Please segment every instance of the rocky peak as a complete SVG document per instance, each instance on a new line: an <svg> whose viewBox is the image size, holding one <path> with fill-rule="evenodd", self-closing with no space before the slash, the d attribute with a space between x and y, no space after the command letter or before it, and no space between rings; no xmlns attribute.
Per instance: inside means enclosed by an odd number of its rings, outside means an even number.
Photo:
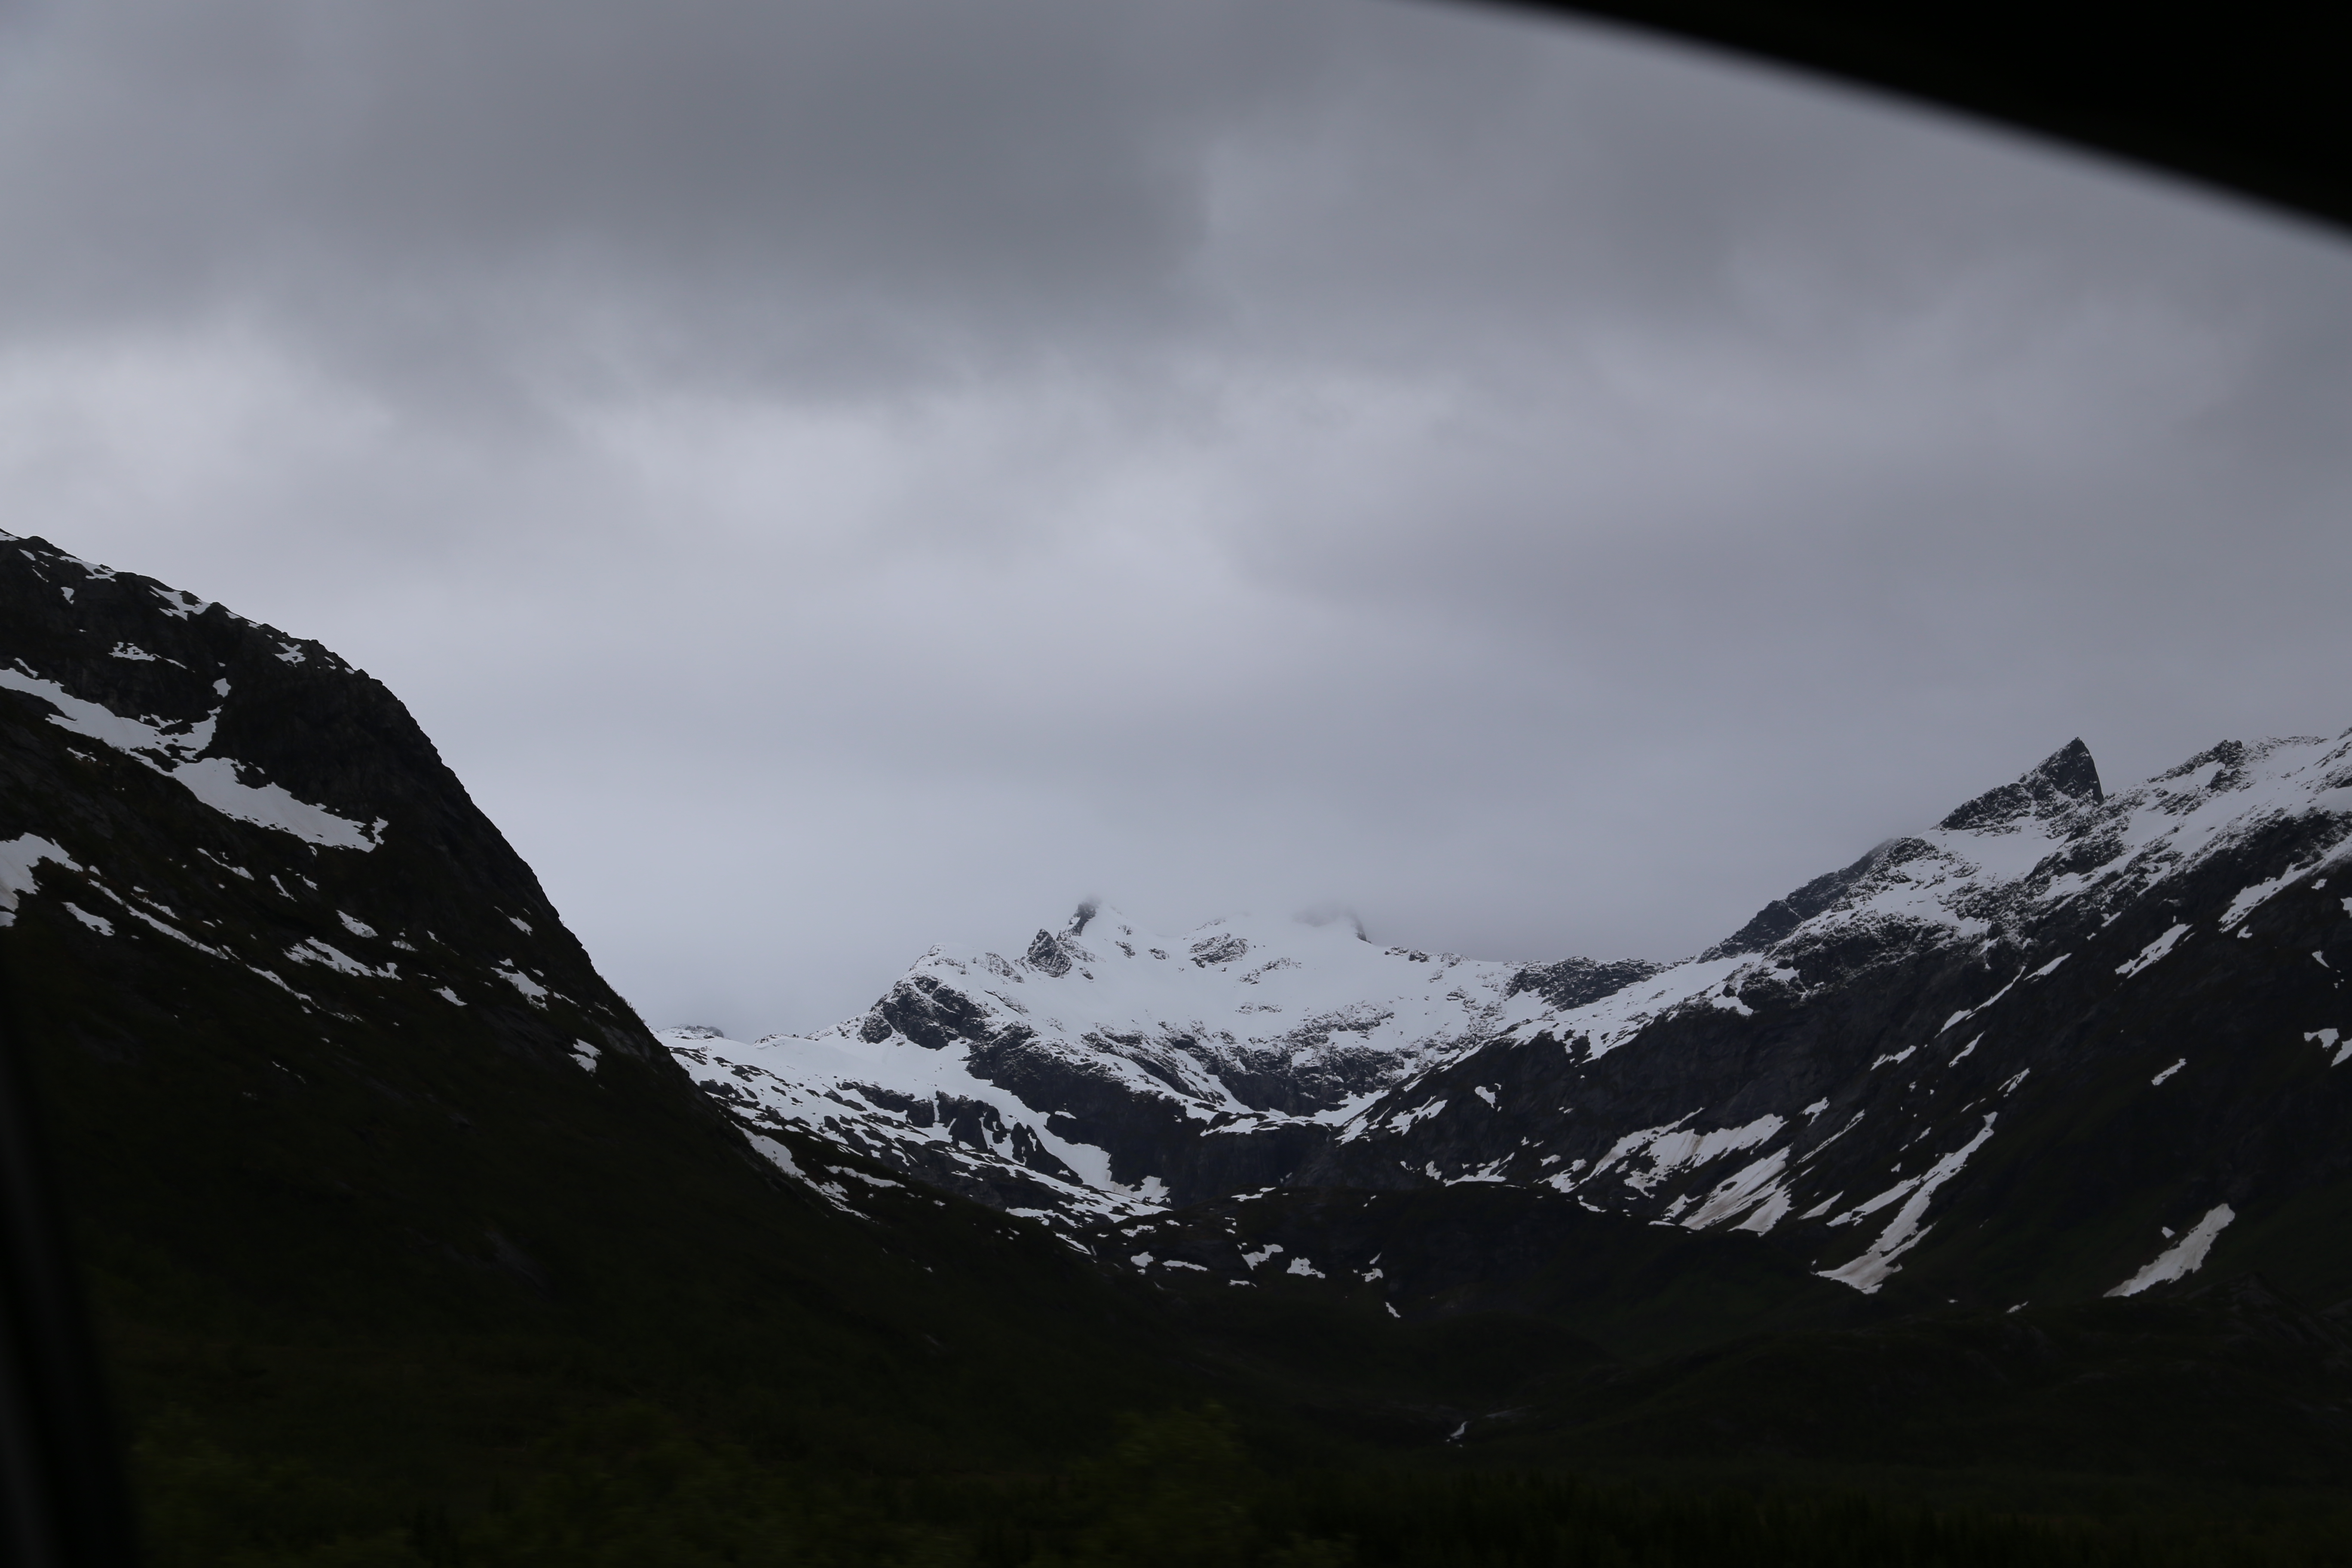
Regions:
<svg viewBox="0 0 2352 1568"><path fill-rule="evenodd" d="M1660 972L1665 965L1647 960L1599 961L1581 957L1573 957L1549 964L1525 966L1512 976L1506 990L1507 997L1531 992L1556 1008L1566 1010L1586 1005Z"/></svg>
<svg viewBox="0 0 2352 1568"><path fill-rule="evenodd" d="M1896 838L1884 841L1847 866L1816 878L1781 898L1769 902L1731 936L1699 955L1701 962L1762 951L1785 937L1805 921L1828 909L1877 868L1906 858L1917 840Z"/></svg>
<svg viewBox="0 0 2352 1568"><path fill-rule="evenodd" d="M1948 859L1949 840L1899 836L1878 844L1851 864L1819 877L1765 906L1734 934L1698 955L1703 962L1762 952L1783 941L1807 921L1839 905L1865 898L1893 879L1906 882L1918 879L1902 868L1922 859ZM1948 815L1930 834L2011 835L2026 825L2053 825L2081 808L2098 806L2105 799L2095 763L2086 745L2077 737L2017 780L1979 795Z"/></svg>
<svg viewBox="0 0 2352 1568"><path fill-rule="evenodd" d="M1068 973L1080 955L1074 944L1066 940L1069 933L1059 936L1042 928L1037 931L1024 954L1025 962L1037 971L1057 978Z"/></svg>
<svg viewBox="0 0 2352 1568"><path fill-rule="evenodd" d="M2105 798L2095 761L2084 742L2076 737L2015 782L1988 792L1957 808L1937 825L1940 828L1957 831L1997 830L2025 816L2046 820L2084 804L2097 805Z"/></svg>

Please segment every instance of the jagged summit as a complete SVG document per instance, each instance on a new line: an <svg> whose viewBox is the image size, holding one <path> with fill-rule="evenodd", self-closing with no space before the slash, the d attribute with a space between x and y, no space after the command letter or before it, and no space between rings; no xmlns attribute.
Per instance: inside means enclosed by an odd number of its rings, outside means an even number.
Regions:
<svg viewBox="0 0 2352 1568"><path fill-rule="evenodd" d="M1998 836L2014 831L2024 824L2050 824L2079 809L2101 805L2105 800L2095 762L2084 742L2076 737L2017 780L1982 794L1952 811L1936 826L1935 835ZM1814 879L1763 908L1734 934L1699 954L1701 962L1760 952L1789 936L1802 924L1851 900L1857 889L1884 882L1883 872L1925 856L1934 858L1948 848L1948 840L1900 837L1881 842L1849 865Z"/></svg>
<svg viewBox="0 0 2352 1568"><path fill-rule="evenodd" d="M1529 966L1519 971L1507 987L1507 997L1532 992L1555 1008L1569 1009L1600 1000L1662 971L1667 965L1646 960L1598 961L1577 956L1549 964Z"/></svg>
<svg viewBox="0 0 2352 1568"><path fill-rule="evenodd" d="M1761 951L1786 937L1805 921L1827 910L1906 841L1899 838L1884 841L1844 868L1822 875L1764 907L1735 933L1699 954L1700 963Z"/></svg>
<svg viewBox="0 0 2352 1568"><path fill-rule="evenodd" d="M1937 825L1947 830L1981 830L2007 824L2027 816L2044 820L2085 804L2098 805L2105 797L2095 763L2085 743L2078 736L2018 780L1990 791L1959 806Z"/></svg>
<svg viewBox="0 0 2352 1568"><path fill-rule="evenodd" d="M1023 1212L1093 1215L1167 1194L1225 1191L1239 1173L1230 1158L1262 1159L1248 1135L1334 1124L1425 1064L1492 1037L1519 996L1594 997L1654 971L1655 964L1576 960L1538 968L1369 943L1353 919L1226 917L1173 937L1152 933L1116 909L1090 900L1057 930L1040 927L1018 956L968 947L934 948L861 1016L811 1037L772 1036L749 1046L681 1030L665 1033L683 1059L751 1126L815 1126L910 1173Z"/></svg>

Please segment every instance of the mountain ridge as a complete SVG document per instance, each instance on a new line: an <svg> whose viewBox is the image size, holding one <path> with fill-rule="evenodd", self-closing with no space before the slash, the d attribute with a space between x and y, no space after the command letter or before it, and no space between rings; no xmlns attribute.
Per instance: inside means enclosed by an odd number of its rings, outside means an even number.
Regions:
<svg viewBox="0 0 2352 1568"><path fill-rule="evenodd" d="M2352 1016L2331 1023L2338 969L2327 957L2352 931L2322 893L2352 842L2352 742L2295 737L2215 746L2112 796L2079 738L2021 775L1769 903L1737 933L1683 963L1505 964L1381 949L1428 1001L1447 988L1459 1016L1392 1049L1356 1092L1291 1108L1261 1084L1251 1104L1192 1069L1219 1056L1152 1017L1055 1016L1056 1051L1043 1064L1013 985L1060 1012L1119 1000L1056 989L1096 961L1077 931L1104 919L1126 952L1190 952L1192 973L1223 977L1228 1008L1293 958L1269 925L1215 922L1165 946L1089 904L1062 931L1040 931L1021 961L935 950L862 1018L831 1031L864 1054L812 1067L824 1037L695 1044L697 1077L746 1120L820 1131L908 1171L992 1158L1051 1179L1004 1205L1077 1230L1106 1258L1187 1205L1288 1186L1381 1192L1484 1182L1541 1188L1654 1223L1787 1237L1817 1273L1867 1295L1958 1244L1946 1217L2002 1183L2063 1187L2042 1164L2067 1117L2064 1097L2088 1093L2120 1127L2169 1122L2169 1112L2126 1108L2127 1058L2150 1056L2144 1090L2225 1069L2183 1037L2186 1018L2137 1010L2118 1039L2116 1006L2183 984L2200 994L2281 968L2272 927L2309 947L2264 994L2295 1019L2269 1027L2263 1075L2231 1084L2277 1114L2242 1108L2229 1130L2173 1126L2181 1161L2213 1168L2191 1213L2176 1201L2143 1243L2082 1206L2002 1271L1927 1270L1980 1300L2012 1277L2018 1300L2090 1293L2069 1247L2108 1258L2105 1292L2176 1288L2264 1225L2239 1226L2258 1190L2277 1203L2338 1172L2324 1143L2266 1157L2263 1181L2219 1172L2230 1140L2268 1121L2305 1122L2345 1092L2327 1069L2351 1051ZM923 1115L912 1079L888 1102L861 1091L913 1045L960 1074L959 1099L990 1108L981 1122ZM1260 1076L1313 1072L1313 1055L1258 1037ZM908 1034L918 997L924 1021L954 1016L955 1029ZM1355 1005L1393 1019L1396 986ZM1153 1026L1180 1049L1139 1061Z"/></svg>

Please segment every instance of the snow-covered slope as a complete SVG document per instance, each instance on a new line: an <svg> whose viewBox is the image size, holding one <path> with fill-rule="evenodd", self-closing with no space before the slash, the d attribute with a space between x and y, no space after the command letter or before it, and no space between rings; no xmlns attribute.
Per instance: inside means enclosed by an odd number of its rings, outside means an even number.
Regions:
<svg viewBox="0 0 2352 1568"><path fill-rule="evenodd" d="M1769 906L1726 942L1588 1005L1560 1007L1531 994L1517 999L1496 1036L1506 1045L1553 1034L1595 1059L1638 1036L1646 1026L1687 1009L1708 1008L1751 1017L1753 996L1801 1001L1825 985L1840 984L1857 955L1876 962L1925 948L1973 944L1984 953L2023 940L2059 915L2096 918L2104 928L2135 902L2209 864L2259 847L2265 837L2285 824L2309 827L2314 846L2306 860L2241 889L2215 922L2225 934L2269 897L2336 864L2352 845L2352 731L2346 736L2223 743L2116 797L2104 798L2087 749L2076 740L2021 780L1968 803L1925 834L1891 840ZM2182 923L2134 960L2134 972L2158 961L2195 930ZM1954 1014L1945 1030L1991 1006L1997 996ZM2061 954L2043 971L2016 980L2042 979L2066 959Z"/></svg>
<svg viewBox="0 0 2352 1568"><path fill-rule="evenodd" d="M749 1131L770 1134L790 1129L823 1137L937 1186L1020 1215L1073 1225L1119 1217L1151 1208L1155 1202L1111 1181L1104 1151L1069 1143L1040 1130L1044 1119L1010 1092L972 1075L961 1050L878 1049L860 1040L861 1050L784 1035L744 1044L701 1026L656 1031L707 1092L728 1107ZM1076 1166L1095 1172L1091 1184Z"/></svg>
<svg viewBox="0 0 2352 1568"><path fill-rule="evenodd" d="M1349 923L1222 919L1173 940L1140 931L1118 912L1084 905L1060 932L1039 931L1015 961L992 952L934 950L866 1015L817 1038L844 1051L909 1043L931 1052L1018 1029L1035 1051L1104 1068L1137 1092L1161 1094L1203 1116L1317 1116L1360 1100L1462 1039L1483 1037L1503 1003L1517 966L1371 946Z"/></svg>
<svg viewBox="0 0 2352 1568"><path fill-rule="evenodd" d="M1493 1035L1517 994L1581 995L1648 971L1648 964L1596 965L1580 961L1542 970L1370 944L1351 923L1234 918L1170 939L1142 930L1118 911L1085 904L1059 931L1042 930L1013 958L982 949L933 949L866 1013L813 1037L772 1036L748 1046L695 1027L663 1032L675 1051L749 1126L818 1131L910 1173L1020 1212L1073 1218L1108 1217L1196 1193L1223 1190L1235 1173L1215 1171L1217 1151L1277 1147L1347 1121L1387 1089Z"/></svg>
<svg viewBox="0 0 2352 1568"><path fill-rule="evenodd" d="M1874 1292L1966 1218L1974 1234L1938 1274L1959 1289L1987 1289L2002 1274L2065 1289L2130 1289L2179 1233L2199 1237L2199 1258L2250 1201L2292 1205L2336 1178L2352 1080L2333 1076L2341 988L2352 907L2330 883L2352 856L2352 737L2221 744L2115 798L2103 798L2088 753L2076 742L2023 777L1777 901L1711 952L1581 1007L1517 1004L1490 1044L1386 1095L1296 1172L1296 1181L1365 1185L1499 1181L1548 1185L1597 1207L1683 1226L1787 1237L1831 1279Z"/></svg>

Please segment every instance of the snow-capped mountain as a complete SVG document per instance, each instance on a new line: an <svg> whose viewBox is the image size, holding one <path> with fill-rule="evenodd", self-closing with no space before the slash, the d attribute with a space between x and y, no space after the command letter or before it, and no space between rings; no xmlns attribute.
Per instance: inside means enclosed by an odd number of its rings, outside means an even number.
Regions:
<svg viewBox="0 0 2352 1568"><path fill-rule="evenodd" d="M814 1037L771 1036L749 1046L695 1026L662 1032L675 1052L749 1127L816 1131L920 1178L1020 1212L1068 1220L1110 1217L1276 1178L1287 1152L1349 1121L1387 1089L1498 1031L1521 994L1578 1000L1648 973L1653 965L1572 962L1542 969L1371 945L1352 922L1228 918L1171 939L1144 931L1118 911L1084 904L1060 931L1040 930L1012 959L992 950L937 948L925 955L868 1012Z"/></svg>
<svg viewBox="0 0 2352 1568"><path fill-rule="evenodd" d="M1733 936L1685 963L1517 966L1371 947L1345 928L1232 921L1160 942L1114 914L1088 910L1012 959L982 951L930 953L869 1013L814 1039L772 1037L755 1046L671 1035L671 1045L746 1123L822 1132L919 1177L1097 1232L1102 1255L1251 1279L1250 1250L1184 1205L1279 1187L1384 1191L1497 1184L1557 1194L1592 1212L1768 1238L1822 1277L1871 1294L1895 1279L1953 1299L1998 1304L2143 1290L2189 1277L2219 1248L2343 1296L2352 1272L2286 1240L2352 1170L2341 1128L2352 1108L2352 1018L2339 992L2352 941L2352 738L2222 744L2111 799L2080 741L1944 818L1770 902ZM1364 1255L1310 1275L1364 1274L1381 1246L1367 1231Z"/></svg>
<svg viewBox="0 0 2352 1568"><path fill-rule="evenodd" d="M2341 1174L2339 1128L2352 1098L2334 1041L2352 1028L2340 992L2352 908L2329 880L2352 855L2352 737L2221 744L2110 800L2078 741L2025 776L1775 902L1717 949L1594 1003L1513 1020L1483 1047L1395 1089L1299 1167L1296 1182L1370 1186L1492 1180L1549 1185L1588 1205L1689 1227L1749 1230L1801 1247L1825 1276L1871 1292L1916 1261L1950 1294L2134 1291L2193 1272L2230 1226L2254 1215L2253 1230Z"/></svg>

